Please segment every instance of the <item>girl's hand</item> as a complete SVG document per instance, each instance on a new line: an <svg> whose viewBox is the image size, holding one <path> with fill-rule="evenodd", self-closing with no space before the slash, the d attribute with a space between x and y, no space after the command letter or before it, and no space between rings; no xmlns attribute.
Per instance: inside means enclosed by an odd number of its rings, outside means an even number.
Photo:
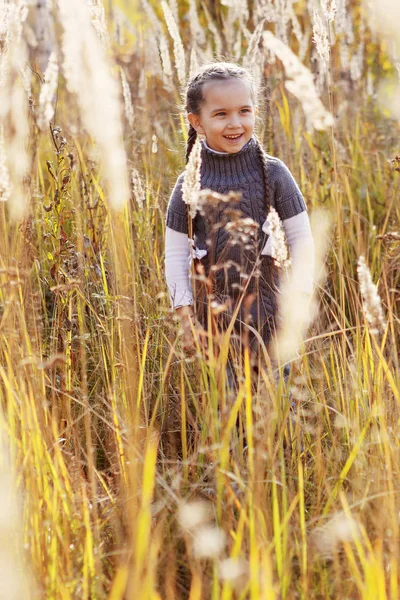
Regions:
<svg viewBox="0 0 400 600"><path fill-rule="evenodd" d="M182 347L185 353L189 355L195 354L197 348L193 333L193 328L200 331L204 329L197 320L194 315L193 308L190 306L181 306L176 309L176 313L177 313L179 317L182 330Z"/></svg>

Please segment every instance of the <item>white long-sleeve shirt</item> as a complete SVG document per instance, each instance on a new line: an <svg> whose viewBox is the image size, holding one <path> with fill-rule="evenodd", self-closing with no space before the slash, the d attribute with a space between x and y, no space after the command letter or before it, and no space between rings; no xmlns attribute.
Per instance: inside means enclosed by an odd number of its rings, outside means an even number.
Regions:
<svg viewBox="0 0 400 600"><path fill-rule="evenodd" d="M290 252L292 289L312 295L314 275L314 245L307 211L303 211L295 216L282 221L283 226ZM188 234L178 232L168 227L166 231L165 256L165 269L168 288L174 308L181 306L193 304L193 296L190 278L190 250ZM271 255L271 235L262 251L262 255Z"/></svg>

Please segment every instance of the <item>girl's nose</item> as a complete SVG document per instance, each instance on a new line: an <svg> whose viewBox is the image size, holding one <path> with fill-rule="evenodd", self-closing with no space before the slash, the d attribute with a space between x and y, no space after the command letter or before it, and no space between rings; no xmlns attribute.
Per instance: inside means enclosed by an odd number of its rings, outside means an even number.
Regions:
<svg viewBox="0 0 400 600"><path fill-rule="evenodd" d="M228 126L228 127L233 128L237 127L241 125L240 119L238 115L233 115L229 121Z"/></svg>

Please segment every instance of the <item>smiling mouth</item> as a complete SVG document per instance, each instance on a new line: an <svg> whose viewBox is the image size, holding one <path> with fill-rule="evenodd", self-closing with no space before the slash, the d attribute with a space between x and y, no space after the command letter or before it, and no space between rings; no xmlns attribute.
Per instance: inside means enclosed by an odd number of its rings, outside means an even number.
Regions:
<svg viewBox="0 0 400 600"><path fill-rule="evenodd" d="M241 134L229 135L224 135L223 137L228 140L231 141L236 141L243 136L243 133L239 133Z"/></svg>

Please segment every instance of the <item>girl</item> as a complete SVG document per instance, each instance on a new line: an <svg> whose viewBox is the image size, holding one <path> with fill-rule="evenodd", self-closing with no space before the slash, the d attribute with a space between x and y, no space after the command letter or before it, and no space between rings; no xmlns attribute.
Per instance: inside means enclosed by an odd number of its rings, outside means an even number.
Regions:
<svg viewBox="0 0 400 600"><path fill-rule="evenodd" d="M313 242L304 199L291 173L281 160L265 153L254 132L257 111L255 90L249 72L234 64L221 62L205 66L189 80L186 90L186 110L190 125L188 135L186 158L187 162L198 135L202 136L201 149L201 187L224 195L230 191L239 192L240 201L234 203L226 202L203 206L192 221L196 257L201 259L207 277L212 274L214 297L222 304L231 307L224 312L230 317L236 309L235 332L241 336L245 330L251 350L256 350L259 337L268 346L276 326L277 304L277 279L266 220L270 207L274 207L282 221L291 256L293 289L298 293L311 295L313 284ZM190 320L194 319L193 295L190 277L190 254L187 207L182 198L183 173L178 179L169 202L166 220L166 241L165 258L166 278L174 308L180 316L184 332L183 341L184 349L191 351L194 347ZM234 214L242 217L236 224L243 232L252 221L258 230L253 245L247 243L246 236L231 238L234 228L230 217ZM195 298L196 313L203 327L207 322L198 298Z"/></svg>

